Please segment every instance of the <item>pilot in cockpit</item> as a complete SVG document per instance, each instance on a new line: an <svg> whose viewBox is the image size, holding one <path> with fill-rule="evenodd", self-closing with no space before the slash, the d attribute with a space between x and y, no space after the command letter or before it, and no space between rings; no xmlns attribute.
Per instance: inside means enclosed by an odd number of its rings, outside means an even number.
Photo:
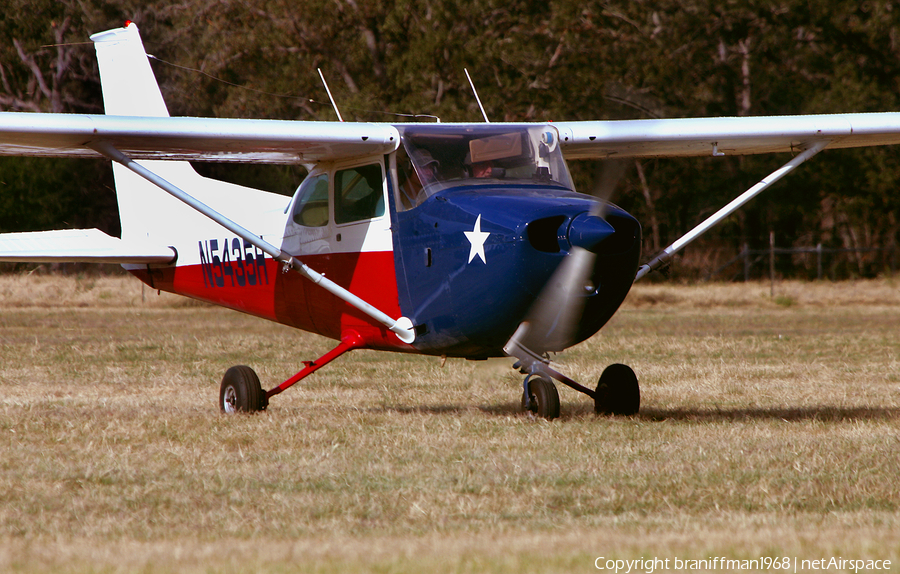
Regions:
<svg viewBox="0 0 900 574"><path fill-rule="evenodd" d="M401 193L401 200L405 209L410 209L421 203L428 197L423 188L437 181L437 171L441 164L426 149L418 148L412 151L412 164L406 169L399 169L399 179L398 186Z"/></svg>

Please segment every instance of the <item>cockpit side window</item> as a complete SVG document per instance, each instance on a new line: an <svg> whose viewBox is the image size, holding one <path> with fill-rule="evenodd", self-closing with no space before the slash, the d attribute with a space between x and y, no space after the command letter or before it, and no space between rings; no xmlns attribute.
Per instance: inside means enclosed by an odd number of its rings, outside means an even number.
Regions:
<svg viewBox="0 0 900 574"><path fill-rule="evenodd" d="M384 189L382 168L380 164L370 164L362 166L340 170L335 173L335 222L339 224L365 220L383 216L385 212Z"/></svg>
<svg viewBox="0 0 900 574"><path fill-rule="evenodd" d="M308 178L303 182L298 190L292 213L292 219L296 224L308 227L323 227L328 224L329 216L329 179L327 173Z"/></svg>
<svg viewBox="0 0 900 574"><path fill-rule="evenodd" d="M420 180L404 147L400 145L396 153L397 183L395 187L395 194L396 204L399 211L405 211L414 207L420 203L418 199L423 187Z"/></svg>

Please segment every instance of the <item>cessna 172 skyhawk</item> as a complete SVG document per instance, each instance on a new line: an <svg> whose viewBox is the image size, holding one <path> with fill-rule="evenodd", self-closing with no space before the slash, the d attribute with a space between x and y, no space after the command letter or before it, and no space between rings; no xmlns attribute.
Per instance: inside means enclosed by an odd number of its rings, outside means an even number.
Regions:
<svg viewBox="0 0 900 574"><path fill-rule="evenodd" d="M0 261L86 261L119 263L149 286L217 304L338 340L337 346L286 381L265 392L251 368L237 365L226 372L220 388L220 407L225 412L265 410L271 398L349 350L361 348L474 359L510 355L524 375L523 407L547 419L559 416L559 398L553 379L591 396L598 413L631 414L638 412L640 395L635 373L624 364L606 368L594 390L582 386L553 369L547 356L593 336L618 309L634 281L666 262L675 252L822 149L900 144L900 113L614 121L578 121L547 124L394 124L185 118L170 118L135 24L94 35L106 115L0 113L0 154L109 158L113 163L122 232L121 240L92 229L0 235ZM641 225L631 216L607 201L609 184L594 197L575 193L565 159L659 157L770 153L790 152L791 160L641 267ZM300 163L311 171L291 198L200 177L187 161Z"/></svg>

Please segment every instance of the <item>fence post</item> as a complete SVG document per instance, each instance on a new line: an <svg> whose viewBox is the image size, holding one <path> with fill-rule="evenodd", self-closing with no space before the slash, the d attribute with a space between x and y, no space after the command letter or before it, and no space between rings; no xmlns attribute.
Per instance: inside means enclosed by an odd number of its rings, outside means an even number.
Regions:
<svg viewBox="0 0 900 574"><path fill-rule="evenodd" d="M820 282L822 280L823 272L823 266L822 256L823 252L822 251L823 247L821 242L819 242L816 247L817 257L817 278Z"/></svg>
<svg viewBox="0 0 900 574"><path fill-rule="evenodd" d="M743 245L742 256L743 254L744 274L744 283L748 282L750 277L750 265L751 267L749 246L746 242Z"/></svg>
<svg viewBox="0 0 900 574"><path fill-rule="evenodd" d="M897 266L897 244L892 239L891 254L891 276L893 277L894 274L896 274Z"/></svg>
<svg viewBox="0 0 900 574"><path fill-rule="evenodd" d="M775 285L775 236L774 231L770 231L770 289L771 297L775 298L774 297Z"/></svg>

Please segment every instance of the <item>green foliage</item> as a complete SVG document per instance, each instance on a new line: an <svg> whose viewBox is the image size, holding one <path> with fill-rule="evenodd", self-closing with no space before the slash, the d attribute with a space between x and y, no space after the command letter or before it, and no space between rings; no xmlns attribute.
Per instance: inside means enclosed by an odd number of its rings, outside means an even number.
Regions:
<svg viewBox="0 0 900 574"><path fill-rule="evenodd" d="M85 41L91 32L121 25L127 17L139 23L148 51L164 61L153 64L172 115L331 120L336 118L315 70L321 68L347 121L434 121L411 114L438 116L443 121L481 121L481 115L462 69L469 70L492 121L767 115L900 110L900 44L896 33L900 10L888 1L829 0L813 5L800 0L707 2L698 0L631 1L425 0L308 0L301 6L286 0L222 0L212 3L17 0L0 18L0 35L9 40L0 49L3 78L0 108L28 110L99 111L101 101L91 45L57 47L53 44ZM771 229L782 246L823 244L842 247L888 247L897 244L898 151L891 147L841 152L829 150L688 249L685 259L729 259L748 242L751 248L765 247ZM615 200L645 222L645 236L666 244L786 161L783 156L681 160L645 160L624 179ZM289 190L298 182L285 182L285 172L238 169L229 177L272 189ZM591 186L593 165L571 166L582 189ZM877 274L882 267L871 261L862 266L862 274ZM36 70L42 70L48 90L42 90Z"/></svg>
<svg viewBox="0 0 900 574"><path fill-rule="evenodd" d="M3 157L0 161L0 231L30 231L60 228L98 227L115 232L118 226L116 202L112 184L112 174L106 162L69 159L58 159Z"/></svg>

